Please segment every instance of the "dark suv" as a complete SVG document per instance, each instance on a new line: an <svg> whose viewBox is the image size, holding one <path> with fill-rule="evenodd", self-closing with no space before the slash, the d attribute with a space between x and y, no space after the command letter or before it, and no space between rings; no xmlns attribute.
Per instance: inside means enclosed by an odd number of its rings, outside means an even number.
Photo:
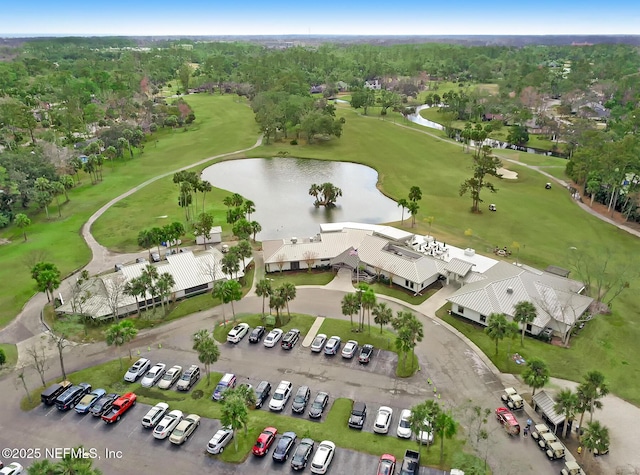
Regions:
<svg viewBox="0 0 640 475"><path fill-rule="evenodd" d="M90 392L92 388L91 384L85 383L80 383L69 388L56 399L56 406L58 410L65 411L74 408L77 403L82 399L82 397Z"/></svg>
<svg viewBox="0 0 640 475"><path fill-rule="evenodd" d="M352 428L358 429L362 429L366 418L366 414L367 410L365 402L354 402L354 404L348 422L348 426Z"/></svg>
<svg viewBox="0 0 640 475"><path fill-rule="evenodd" d="M269 397L271 390L271 384L267 381L260 382L255 391L256 395L256 408L260 408Z"/></svg>
<svg viewBox="0 0 640 475"><path fill-rule="evenodd" d="M294 398L292 405L292 411L296 413L300 413L304 412L308 402L310 398L310 390L308 386L301 386L298 390Z"/></svg>
<svg viewBox="0 0 640 475"><path fill-rule="evenodd" d="M62 381L62 382L54 384L46 389L41 393L41 402L46 405L50 406L54 404L59 396L71 387L72 383L69 381Z"/></svg>
<svg viewBox="0 0 640 475"><path fill-rule="evenodd" d="M183 374L176 386L176 389L182 391L186 391L190 390L193 385L197 382L200 377L200 371L198 365L191 365Z"/></svg>
<svg viewBox="0 0 640 475"><path fill-rule="evenodd" d="M282 341L281 345L282 349L288 350L293 348L298 341L300 337L300 330L296 329L292 329L287 332Z"/></svg>

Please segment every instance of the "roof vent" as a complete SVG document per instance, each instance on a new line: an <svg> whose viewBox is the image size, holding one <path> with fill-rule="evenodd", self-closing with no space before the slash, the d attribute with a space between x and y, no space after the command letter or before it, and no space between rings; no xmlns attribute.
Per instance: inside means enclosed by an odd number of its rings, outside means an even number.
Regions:
<svg viewBox="0 0 640 475"><path fill-rule="evenodd" d="M507 293L511 294L513 293L513 289L512 287L508 287L507 289Z"/></svg>
<svg viewBox="0 0 640 475"><path fill-rule="evenodd" d="M466 248L464 251L464 255L469 257L473 257L475 254L475 250L471 248Z"/></svg>
<svg viewBox="0 0 640 475"><path fill-rule="evenodd" d="M297 237L292 237L291 239L291 243L294 244L296 244L298 240Z"/></svg>

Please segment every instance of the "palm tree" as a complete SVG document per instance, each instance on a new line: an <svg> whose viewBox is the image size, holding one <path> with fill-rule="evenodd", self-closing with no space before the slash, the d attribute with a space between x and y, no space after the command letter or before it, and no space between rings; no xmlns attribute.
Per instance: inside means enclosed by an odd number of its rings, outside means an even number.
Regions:
<svg viewBox="0 0 640 475"><path fill-rule="evenodd" d="M51 191L55 197L59 215L60 218L61 216L61 211L60 198L59 200L60 195L65 194L66 190L63 184L59 181L54 181L50 183L50 185Z"/></svg>
<svg viewBox="0 0 640 475"><path fill-rule="evenodd" d="M458 425L452 414L450 412L440 411L436 417L434 423L434 427L440 439L440 465L443 465L444 453L444 439L452 439L456 434Z"/></svg>
<svg viewBox="0 0 640 475"><path fill-rule="evenodd" d="M212 186L210 182L206 180L202 180L199 187L199 191L203 193L202 208L203 212L205 212L205 201L206 193L211 191L212 190Z"/></svg>
<svg viewBox="0 0 640 475"><path fill-rule="evenodd" d="M320 186L316 184L312 184L308 192L310 196L314 197L315 201L314 204L318 203L318 195L320 194L321 190Z"/></svg>
<svg viewBox="0 0 640 475"><path fill-rule="evenodd" d="M577 394L570 389L562 389L556 398L556 403L554 407L555 412L564 414L565 417L565 421L563 426L562 437L566 437L566 432L568 427L568 423L574 419L579 403Z"/></svg>
<svg viewBox="0 0 640 475"><path fill-rule="evenodd" d="M533 358L528 363L527 367L522 374L522 377L525 383L532 388L532 396L535 395L536 389L542 388L548 383L550 376L549 368L543 360L537 358Z"/></svg>
<svg viewBox="0 0 640 475"><path fill-rule="evenodd" d="M489 316L485 333L489 336L491 340L495 341L495 354L498 355L498 345L500 340L504 339L508 332L508 322L505 315L502 313L497 314L492 312Z"/></svg>
<svg viewBox="0 0 640 475"><path fill-rule="evenodd" d="M420 188L417 186L412 186L410 189L408 197L410 201L416 202L421 200L422 196L422 192Z"/></svg>
<svg viewBox="0 0 640 475"><path fill-rule="evenodd" d="M402 226L404 219L404 212L405 210L408 206L408 200L404 198L402 198L398 200L397 205L398 206L402 208L401 223Z"/></svg>
<svg viewBox="0 0 640 475"><path fill-rule="evenodd" d="M26 228L27 228L31 225L31 221L26 214L22 213L18 213L15 217L15 221L14 219L15 224L18 228L23 230L23 235L25 243L27 241L27 237Z"/></svg>
<svg viewBox="0 0 640 475"><path fill-rule="evenodd" d="M411 214L411 228L415 227L416 223L416 216L418 213L419 208L420 210L420 206L417 202L413 201L409 201L409 205L408 203L407 208L409 211L410 216Z"/></svg>
<svg viewBox="0 0 640 475"><path fill-rule="evenodd" d="M250 200L246 200L244 203L243 210L247 217L247 221L251 222L251 214L255 212L256 211L255 204L254 202Z"/></svg>
<svg viewBox="0 0 640 475"><path fill-rule="evenodd" d="M154 240L152 235L149 230L143 230L139 232L137 240L138 245L143 248L148 250L149 254L149 260L151 260L151 253L150 249L154 244Z"/></svg>
<svg viewBox="0 0 640 475"><path fill-rule="evenodd" d="M280 287L275 290L283 298L286 305L288 317L288 322L290 319L289 302L295 299L296 295L296 288L294 284L289 282L284 282Z"/></svg>
<svg viewBox="0 0 640 475"><path fill-rule="evenodd" d="M520 301L515 306L515 311L513 317L513 321L517 323L521 324L521 346L524 346L524 335L526 330L526 326L534 321L537 316L537 311L535 306L531 302L527 301Z"/></svg>
<svg viewBox="0 0 640 475"><path fill-rule="evenodd" d="M150 294L152 299L153 308L154 310L156 306L156 302L155 298L157 293L156 282L158 280L159 274L157 268L151 264L147 264L141 273L140 278L144 284L146 291Z"/></svg>
<svg viewBox="0 0 640 475"><path fill-rule="evenodd" d="M592 421L594 409L601 408L596 403L600 399L606 396L609 392L609 388L605 381L605 377L600 371L591 371L586 374L584 382L580 384L579 391L583 392L587 399L588 403L588 407L590 414L590 422Z"/></svg>
<svg viewBox="0 0 640 475"><path fill-rule="evenodd" d="M244 264L244 259L252 257L253 250L249 241L245 240L241 240L234 248L236 250L236 254L242 259L243 263L243 273L246 269L246 266Z"/></svg>
<svg viewBox="0 0 640 475"><path fill-rule="evenodd" d="M262 315L264 319L265 313L265 299L272 294L273 288L271 283L271 279L264 278L257 282L255 292L257 296L262 297Z"/></svg>
<svg viewBox="0 0 640 475"><path fill-rule="evenodd" d="M131 320L123 320L110 326L105 333L105 339L108 346L115 345L113 346L119 347L133 340L137 334L138 331ZM120 355L120 369L122 369L122 360ZM131 360L131 349L129 346L129 357Z"/></svg>
<svg viewBox="0 0 640 475"><path fill-rule="evenodd" d="M361 302L363 310L367 310L368 319L368 323L369 335L370 333L370 319L371 311L376 305L377 301L375 293L369 286L364 292L362 292L361 298Z"/></svg>
<svg viewBox="0 0 640 475"><path fill-rule="evenodd" d="M165 272L165 273L160 274L156 283L156 287L161 298L161 302L164 312L166 317L168 306L168 298L170 294L172 289L175 285L174 277L170 274ZM167 301L167 309L164 308L165 301Z"/></svg>
<svg viewBox="0 0 640 475"><path fill-rule="evenodd" d="M384 302L380 302L373 308L372 312L374 315L374 322L380 325L380 332L382 335L383 326L389 324L393 317L393 310Z"/></svg>
<svg viewBox="0 0 640 475"><path fill-rule="evenodd" d="M353 315L359 311L360 307L360 300L358 296L354 293L349 293L344 295L341 303L342 315L350 315L350 321L351 327L353 330Z"/></svg>
<svg viewBox="0 0 640 475"><path fill-rule="evenodd" d="M214 299L218 298L220 300L223 316L223 323L226 327L225 303L225 295L226 289L224 285L225 281L220 280L213 283L212 292L211 294Z"/></svg>
<svg viewBox="0 0 640 475"><path fill-rule="evenodd" d="M133 296L135 298L137 307L137 312L138 318L140 315L140 306L138 297L145 298L146 291L146 287L141 277L135 277L130 280L126 283L123 291L125 295ZM145 306L146 304L146 298L145 300Z"/></svg>
<svg viewBox="0 0 640 475"><path fill-rule="evenodd" d="M257 233L259 233L262 229L261 225L256 221L252 221L248 224L250 224L251 230L253 236L253 240L255 243Z"/></svg>
<svg viewBox="0 0 640 475"><path fill-rule="evenodd" d="M220 264L223 272L225 274L231 278L239 272L240 268L240 264L239 257L237 253L230 250L222 259Z"/></svg>
<svg viewBox="0 0 640 475"><path fill-rule="evenodd" d="M216 342L208 330L200 330L193 335L193 342L194 340L193 348L198 354L199 361L204 364L207 375L207 387L210 383L210 365L215 363L219 359L220 351Z"/></svg>
<svg viewBox="0 0 640 475"><path fill-rule="evenodd" d="M282 323L280 316L280 311L285 307L287 303L281 293L276 289L270 297L269 302L270 308L276 309L276 314L279 322Z"/></svg>
<svg viewBox="0 0 640 475"><path fill-rule="evenodd" d="M582 442L585 447L591 451L594 455L606 453L608 450L610 443L609 429L598 421L589 421L583 435Z"/></svg>

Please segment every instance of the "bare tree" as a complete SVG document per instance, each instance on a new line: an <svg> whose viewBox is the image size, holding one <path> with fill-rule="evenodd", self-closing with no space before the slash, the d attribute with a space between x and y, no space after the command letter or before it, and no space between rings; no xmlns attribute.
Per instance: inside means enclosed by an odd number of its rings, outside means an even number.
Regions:
<svg viewBox="0 0 640 475"><path fill-rule="evenodd" d="M25 391L29 404L32 404L32 400L29 389L26 383L24 374L25 368L21 367L18 372L17 377L18 379L21 383Z"/></svg>
<svg viewBox="0 0 640 475"><path fill-rule="evenodd" d="M303 254L303 259L306 263L308 272L311 272L312 267L317 259L319 255L318 252L309 250Z"/></svg>
<svg viewBox="0 0 640 475"><path fill-rule="evenodd" d="M116 320L119 316L119 305L122 297L123 297L126 284L126 278L120 275L116 275L111 278L103 280L104 286L104 294L106 298L113 317Z"/></svg>
<svg viewBox="0 0 640 475"><path fill-rule="evenodd" d="M284 265L286 262L286 258L285 254L282 253L276 256L276 263L279 269L280 273L282 272Z"/></svg>
<svg viewBox="0 0 640 475"><path fill-rule="evenodd" d="M65 372L63 353L64 349L71 345L71 342L66 339L67 335L63 333L59 336L58 336L50 332L51 341L55 344L59 354L59 360L61 368L62 376L63 380L67 380L66 370Z"/></svg>
<svg viewBox="0 0 640 475"><path fill-rule="evenodd" d="M46 383L44 375L49 366L49 362L45 354L45 348L42 344L38 346L34 345L30 347L26 350L28 355L34 363L34 366L40 377L41 378L42 386L46 386Z"/></svg>
<svg viewBox="0 0 640 475"><path fill-rule="evenodd" d="M572 294L565 302L561 302L557 299L550 301L540 298L535 299L537 305L554 319L559 322L565 325L565 331L562 335L562 342L564 346L568 346L574 328L582 323L587 321L590 317L586 312L578 316L576 313L576 304L575 299L579 297L585 298L578 294Z"/></svg>

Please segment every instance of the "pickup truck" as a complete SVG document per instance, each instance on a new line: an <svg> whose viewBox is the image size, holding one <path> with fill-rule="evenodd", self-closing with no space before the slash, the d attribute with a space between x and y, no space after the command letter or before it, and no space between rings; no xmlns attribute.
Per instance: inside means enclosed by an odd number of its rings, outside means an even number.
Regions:
<svg viewBox="0 0 640 475"><path fill-rule="evenodd" d="M114 401L109 411L101 416L102 420L107 424L112 423L119 421L124 413L136 404L137 395L131 392L123 395Z"/></svg>
<svg viewBox="0 0 640 475"><path fill-rule="evenodd" d="M400 475L418 475L420 466L420 453L416 451L410 450L406 450L399 474Z"/></svg>
<svg viewBox="0 0 640 475"><path fill-rule="evenodd" d="M515 389L511 387L505 389L505 393L501 397L502 401L506 403L509 409L514 410L519 410L524 408L524 402L522 398Z"/></svg>

